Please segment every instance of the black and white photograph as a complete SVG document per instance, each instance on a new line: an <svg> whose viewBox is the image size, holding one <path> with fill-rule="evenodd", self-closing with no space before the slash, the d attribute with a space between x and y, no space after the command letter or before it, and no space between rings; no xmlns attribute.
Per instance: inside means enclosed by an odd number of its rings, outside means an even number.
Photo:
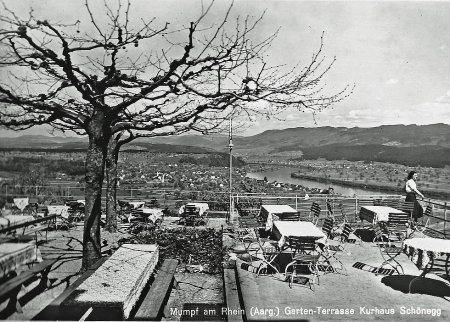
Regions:
<svg viewBox="0 0 450 322"><path fill-rule="evenodd" d="M450 32L450 1L201 0L0 0L0 319L10 321L382 321L446 321L450 319Z"/></svg>

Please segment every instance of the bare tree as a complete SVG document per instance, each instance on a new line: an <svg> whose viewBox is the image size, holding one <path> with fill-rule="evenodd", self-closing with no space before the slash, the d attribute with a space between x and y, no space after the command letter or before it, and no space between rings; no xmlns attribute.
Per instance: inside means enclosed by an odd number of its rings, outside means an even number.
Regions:
<svg viewBox="0 0 450 322"><path fill-rule="evenodd" d="M328 63L322 55L323 43L321 38L319 47L304 67L271 66L266 61L267 51L278 32L258 41L252 41L262 16L253 20L248 17L232 18L231 5L220 22L208 23L208 17L213 5L203 8L197 19L184 26L172 26L167 23L157 26L155 19L137 19L132 14L130 2L119 1L115 7L105 2L103 10L97 13L87 0L85 6L86 15L72 24L39 20L31 9L25 19L3 5L0 17L1 74L0 93L0 124L12 129L19 130L42 124L49 124L57 129L88 135L89 145L86 160L86 208L83 244L83 269L89 268L101 255L100 238L101 190L107 165L107 178L115 186L117 155L121 145L135 138L183 133L190 130L206 133L219 130L224 122L231 117L273 116L289 108L316 112L340 101L350 94L351 89L345 87L336 93L326 95L320 81L334 64L334 58Z"/></svg>

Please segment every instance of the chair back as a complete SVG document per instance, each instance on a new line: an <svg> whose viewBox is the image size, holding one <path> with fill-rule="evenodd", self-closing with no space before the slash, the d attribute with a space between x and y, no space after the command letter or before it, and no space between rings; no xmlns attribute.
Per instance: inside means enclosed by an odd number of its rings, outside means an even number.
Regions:
<svg viewBox="0 0 450 322"><path fill-rule="evenodd" d="M315 217L318 217L320 215L321 209L320 205L316 202L313 202L310 209L311 213L314 214Z"/></svg>
<svg viewBox="0 0 450 322"><path fill-rule="evenodd" d="M322 228L322 231L325 233L327 237L330 237L334 226L334 220L331 218L326 218L324 221Z"/></svg>
<svg viewBox="0 0 450 322"><path fill-rule="evenodd" d="M314 252L316 248L315 239L313 238L304 237L292 236L287 236L286 239L286 245L294 251L294 253L307 253Z"/></svg>
<svg viewBox="0 0 450 322"><path fill-rule="evenodd" d="M378 223L374 225L374 234L375 232L374 242L380 242L382 243L386 241L387 239L386 234L383 230L379 223Z"/></svg>
<svg viewBox="0 0 450 322"><path fill-rule="evenodd" d="M400 214L395 213L391 213L390 215L389 213L389 222L388 220L389 226L398 226L405 225L409 222L409 218L408 214L404 214L398 213Z"/></svg>
<svg viewBox="0 0 450 322"><path fill-rule="evenodd" d="M433 210L433 209L432 205L427 205L426 209L424 213L424 216L428 216L427 217L431 216L431 214Z"/></svg>
<svg viewBox="0 0 450 322"><path fill-rule="evenodd" d="M340 236L341 236L341 241L346 242L349 240L350 233L351 233L353 229L352 228L349 223L345 223L343 227L342 232Z"/></svg>
<svg viewBox="0 0 450 322"><path fill-rule="evenodd" d="M300 213L298 212L294 213L283 213L278 216L280 221L299 221L300 219Z"/></svg>
<svg viewBox="0 0 450 322"><path fill-rule="evenodd" d="M238 218L240 228L251 228L260 227L261 225L256 217L252 216L244 216Z"/></svg>

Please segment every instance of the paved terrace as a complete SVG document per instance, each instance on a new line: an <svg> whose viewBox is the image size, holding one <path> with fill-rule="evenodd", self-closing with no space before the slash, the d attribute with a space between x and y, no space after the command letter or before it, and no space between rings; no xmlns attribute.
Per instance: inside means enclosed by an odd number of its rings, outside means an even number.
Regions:
<svg viewBox="0 0 450 322"><path fill-rule="evenodd" d="M412 287L412 294L408 293L409 282L421 273L405 254L401 254L398 258L400 263L403 267L405 274L401 275L394 274L389 276L377 275L366 270L351 267L354 263L360 262L377 268L383 261L378 248L372 243L366 242L361 245L355 244L348 244L345 252L340 258L347 268L348 276L335 273L326 273L320 272L320 284L315 286L315 291L311 290L307 284L295 283L291 289L287 283L269 275L256 275L240 268L242 261L238 259L236 269L244 308L247 320L259 320L332 321L336 320L367 321L441 321L450 319L450 283L440 276L433 274L427 274L426 278L417 280ZM348 310L343 315L331 310L341 309Z"/></svg>
<svg viewBox="0 0 450 322"><path fill-rule="evenodd" d="M294 284L293 289L289 288L288 283L269 276L259 276L239 268L239 261L236 270L241 296L242 308L245 312L247 320L296 320L320 321L341 320L370 321L374 320L387 321L445 321L450 319L450 285L443 278L432 274L414 284L412 294L408 294L408 285L412 278L419 275L419 271L406 255L402 254L399 258L406 275L378 276L370 272L352 267L355 261L378 267L382 260L379 250L370 243L364 243L363 245L349 244L341 259L347 268L348 276L331 273L325 274L321 273L320 282L313 293L306 285ZM79 277L78 273L81 266L81 250L82 228L80 226L68 231L49 232L49 243L39 246L44 258L59 258L49 275L52 282L52 287L43 291L33 292L35 282L27 286L27 293L20 299L24 309L23 313L5 312L6 301L0 304L0 319L13 320L30 320ZM106 252L118 239L127 236L123 232L114 234L102 232L102 238L105 242L104 248ZM354 314L331 314L331 309L354 309ZM225 222L220 219L210 220L209 226L220 228ZM418 309L429 310L424 314L411 312ZM393 314L383 314L382 310L391 312L393 309ZM319 311L319 307L328 311L329 314ZM305 315L304 310L309 310L311 314Z"/></svg>

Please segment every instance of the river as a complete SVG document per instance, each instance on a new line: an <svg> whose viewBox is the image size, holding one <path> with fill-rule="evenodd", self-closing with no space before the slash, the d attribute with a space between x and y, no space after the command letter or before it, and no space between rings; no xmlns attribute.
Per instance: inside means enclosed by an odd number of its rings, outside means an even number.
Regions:
<svg viewBox="0 0 450 322"><path fill-rule="evenodd" d="M277 181L278 182L296 184L311 188L325 189L331 186L333 187L335 192L344 196L350 196L359 195L357 196L374 194L379 195L388 195L388 193L376 190L354 188L347 186L336 184L328 184L311 180L296 178L291 178L291 173L297 172L299 170L296 168L286 167L282 167L277 169L258 172L247 173L247 177L254 179L263 180L265 176L269 182Z"/></svg>

